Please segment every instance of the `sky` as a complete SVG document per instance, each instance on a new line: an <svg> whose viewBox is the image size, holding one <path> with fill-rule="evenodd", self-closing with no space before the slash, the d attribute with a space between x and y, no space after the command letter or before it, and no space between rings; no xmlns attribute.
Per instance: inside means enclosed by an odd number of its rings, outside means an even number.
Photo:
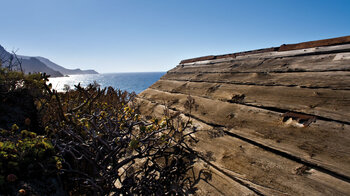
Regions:
<svg viewBox="0 0 350 196"><path fill-rule="evenodd" d="M344 0L239 0L0 0L0 44L9 51L17 51L18 55L43 56L64 67L71 68L94 69L100 73L121 72L141 72L166 71L174 67L183 59L209 55L216 55L277 46L282 44L295 43L350 35L350 1Z"/></svg>

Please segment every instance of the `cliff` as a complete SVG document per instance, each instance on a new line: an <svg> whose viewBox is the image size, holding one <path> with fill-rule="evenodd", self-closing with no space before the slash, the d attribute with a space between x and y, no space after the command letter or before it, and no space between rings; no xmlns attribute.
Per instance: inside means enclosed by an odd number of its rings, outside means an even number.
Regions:
<svg viewBox="0 0 350 196"><path fill-rule="evenodd" d="M53 62L46 58L42 57L34 57L36 58L47 66L51 68L52 69L56 70L65 75L70 75L87 74L97 74L99 73L94 70L82 70L78 68L76 69L68 69L61 66Z"/></svg>
<svg viewBox="0 0 350 196"><path fill-rule="evenodd" d="M350 194L350 50L350 36L309 42L245 52L183 60L153 85L138 95L141 113L147 117L159 117L163 115L164 108L168 107L170 111L184 119L191 117L198 131L195 136L200 142L192 144L193 149L201 153L201 158L195 165L196 175L204 174L198 171L208 170L203 181L198 182L198 194L251 195L344 195ZM194 100L194 106L190 113L186 108L185 104L189 94Z"/></svg>
<svg viewBox="0 0 350 196"><path fill-rule="evenodd" d="M2 61L4 67L7 67L10 63L11 60L13 65L17 65L21 64L23 72L27 74L29 73L44 72L52 76L53 77L61 77L64 75L58 71L51 68L45 65L44 63L33 57L22 58L18 56L18 59L14 57L11 53L7 52L0 44L0 61ZM19 67L15 67L15 69L20 69Z"/></svg>
<svg viewBox="0 0 350 196"><path fill-rule="evenodd" d="M26 74L31 73L44 72L53 77L61 77L65 75L87 74L97 74L99 73L94 70L90 70L72 69L67 69L53 62L46 58L42 57L33 57L20 55L16 55L17 57L16 59L12 54L5 50L5 48L0 45L0 61L2 61L4 66L6 67L8 66L10 61L12 61L12 64L17 65L21 64L22 68L22 69ZM19 67L15 67L15 69L19 69Z"/></svg>
<svg viewBox="0 0 350 196"><path fill-rule="evenodd" d="M22 62L24 62L29 59L34 59L38 61L43 64L50 69L52 69L64 75L70 75L89 74L97 74L99 73L94 70L82 70L78 68L76 69L69 69L65 68L62 66L57 64L46 58L38 56L36 57L32 57L28 56L18 55L18 56ZM39 71L42 72L44 71Z"/></svg>

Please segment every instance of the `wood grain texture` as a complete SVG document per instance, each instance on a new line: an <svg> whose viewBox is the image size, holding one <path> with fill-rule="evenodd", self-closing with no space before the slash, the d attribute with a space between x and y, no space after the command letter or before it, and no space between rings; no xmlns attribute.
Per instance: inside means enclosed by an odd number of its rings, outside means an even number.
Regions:
<svg viewBox="0 0 350 196"><path fill-rule="evenodd" d="M277 52L274 48L263 51L244 52L240 55L225 55L200 58L179 64L146 90L138 95L139 109L143 116L160 118L166 106L175 114L184 119L192 118L195 126L200 130L195 136L200 141L191 147L202 155L201 162L196 165L198 171L205 168L214 173L213 179L199 184L199 194L243 195L247 194L268 195L346 195L350 192L350 44L346 42L338 43L340 39L289 45ZM192 111L188 111L185 104L189 95L195 100ZM305 123L305 116L317 121Z"/></svg>
<svg viewBox="0 0 350 196"><path fill-rule="evenodd" d="M200 185L198 194L201 195L205 193L231 195L241 194L250 192L240 186L234 189L237 185L237 180L243 182L244 186L254 190L263 195L321 195L319 194L344 195L350 191L350 184L318 170L307 167L304 165L256 146L247 142L223 133L221 128L216 128L201 121L193 119L193 123L197 126L199 131L194 135L200 141L193 145L193 149L199 152L203 158L197 166L197 174L199 169L205 169L214 173L214 179L208 180ZM148 107L141 107L141 112L146 115L155 116L162 116L165 106L157 102L152 102L143 98L138 98L139 105ZM222 191L223 192L215 192L215 188ZM224 190L229 190L234 192L228 193ZM170 109L173 114L179 111L174 111ZM183 114L181 118L187 118ZM331 185L336 182L337 186Z"/></svg>
<svg viewBox="0 0 350 196"><path fill-rule="evenodd" d="M239 135L267 146L275 148L279 150L322 166L335 172L344 174L350 177L350 125L346 125L335 122L330 122L319 120L308 127L300 127L287 124L282 122L281 113L266 110L243 105L214 100L193 96L195 104L192 114L194 117L210 124L214 124L226 127L232 132ZM140 97L158 102L167 104L171 108L175 108L182 113L186 113L185 102L188 95L163 92L158 90L148 89L140 94Z"/></svg>
<svg viewBox="0 0 350 196"><path fill-rule="evenodd" d="M183 66L179 66L171 70L167 73L206 73L210 72L214 73L237 72L249 73L250 72L314 72L342 70L350 70L350 58L342 59L341 57L346 57L350 55L349 51L344 53L330 54L314 55L308 56L286 57L260 58L231 59L230 61L222 62L212 63L201 65Z"/></svg>
<svg viewBox="0 0 350 196"><path fill-rule="evenodd" d="M343 90L350 90L350 72L340 71L342 72L307 72L275 73L170 73L162 77L163 80L190 81L197 82L222 83L235 84L247 85L270 86L280 86L308 88L323 88Z"/></svg>
<svg viewBox="0 0 350 196"><path fill-rule="evenodd" d="M198 96L215 100L219 100L227 102L234 101L235 97L244 96L241 100L236 100L240 102L240 103L258 107L262 107L299 112L345 122L350 123L350 96L350 91L344 90L320 89L297 88L293 87L275 86L238 85L222 83L196 82L176 81L164 80L160 80L153 84L150 88L172 93L178 93Z"/></svg>

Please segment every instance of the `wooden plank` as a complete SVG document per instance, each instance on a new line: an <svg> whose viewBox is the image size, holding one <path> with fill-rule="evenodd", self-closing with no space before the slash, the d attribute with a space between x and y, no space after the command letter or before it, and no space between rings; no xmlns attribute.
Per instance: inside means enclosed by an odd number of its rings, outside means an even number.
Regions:
<svg viewBox="0 0 350 196"><path fill-rule="evenodd" d="M181 61L180 64L186 64L201 61L213 60L220 59L231 58L235 58L238 56L243 56L263 53L276 51L280 48L278 47L273 47L271 48L267 48L255 50L248 51L242 52L233 53L229 54L220 55L212 56L214 55L199 57L195 58L187 59Z"/></svg>
<svg viewBox="0 0 350 196"><path fill-rule="evenodd" d="M343 59L338 57L342 55L346 56L350 54L350 53L339 53L337 54L328 54L308 56L287 57L273 58L267 58L269 59L261 58L233 59L227 62L212 63L208 62L205 64L194 66L179 66L174 69L169 71L169 73L177 72L178 73L184 73L188 72L192 73L223 72L287 72L316 71L339 70L350 70L349 63L350 65L350 59Z"/></svg>
<svg viewBox="0 0 350 196"><path fill-rule="evenodd" d="M350 52L350 44L342 44L344 45L327 46L323 47L319 47L303 49L286 51L270 52L265 53L257 54L242 56L237 57L237 59L257 58L272 58L289 57L306 56L310 56L324 54L337 53Z"/></svg>
<svg viewBox="0 0 350 196"><path fill-rule="evenodd" d="M292 155L340 174L350 177L350 126L339 123L319 120L307 127L301 128L298 123L282 122L281 113L269 111L248 106L207 99L201 97L193 96L196 103L192 112L193 116L209 124L214 124L227 127L234 133L267 146ZM170 107L186 113L188 111L184 106L188 95L163 92L151 89L146 90L138 96L160 103L167 103Z"/></svg>
<svg viewBox="0 0 350 196"><path fill-rule="evenodd" d="M350 43L350 36L343 36L345 37L340 37L328 39L313 41L305 42L294 44L284 44L279 47L266 48L262 49L248 51L242 52L219 55L214 56L214 55L200 57L182 60L180 63L181 64L191 63L199 61L218 59L233 57L234 58L238 56L243 56L255 54L265 53L269 52L278 51L282 52L283 51L298 50L310 48L321 47L331 46L338 45L342 45Z"/></svg>
<svg viewBox="0 0 350 196"><path fill-rule="evenodd" d="M199 73L169 73L160 78L164 80L189 81L200 82L223 83L249 85L272 86L296 86L310 88L326 88L344 90L350 90L350 72L341 71L339 72L304 72L296 73L298 72L284 73L205 73L207 74Z"/></svg>
<svg viewBox="0 0 350 196"><path fill-rule="evenodd" d="M172 92L193 95L216 100L227 101L234 101L258 107L270 107L283 110L290 110L309 114L350 123L350 91L344 90L318 89L272 86L272 87L249 85L221 84L217 83L197 82L174 81L168 80L159 80L150 87L151 88L168 92ZM241 97L241 100L233 100L237 97Z"/></svg>
<svg viewBox="0 0 350 196"><path fill-rule="evenodd" d="M312 41L305 42L294 44L284 44L280 46L279 51L284 51L300 49L311 48L315 47L326 46L342 44L350 43L350 36L346 36L342 37L339 37L335 38L327 39Z"/></svg>
<svg viewBox="0 0 350 196"><path fill-rule="evenodd" d="M289 159L285 158L241 140L222 133L221 131L199 121L193 120L195 126L199 125L199 131L195 136L200 142L193 144L193 148L200 153L203 158L211 164L203 164L202 168L214 171L215 177L214 182L206 185L209 186L214 185L222 191L226 187L217 187L221 182L226 185L230 179L238 179L259 192L264 195L320 195L324 194L331 195L346 195L350 190L350 184L332 176L311 168L306 168L301 164ZM164 106L156 102L152 103L146 99L138 98L141 112L147 115L161 116ZM205 183L198 187L201 194L205 194L212 187L206 187ZM233 188L231 195L237 191ZM232 185L227 188L231 190ZM239 189L238 192L243 193Z"/></svg>
<svg viewBox="0 0 350 196"><path fill-rule="evenodd" d="M244 195L248 196L253 195L257 195L257 194L248 188L240 184L222 173L214 168L210 168L206 167L204 162L200 160L194 164L194 169L197 176L201 173L201 179L195 187L199 189L200 190L196 191L196 195L235 195L239 196ZM272 192L267 192L270 193Z"/></svg>
<svg viewBox="0 0 350 196"><path fill-rule="evenodd" d="M190 63L198 61L210 60L215 59L215 56L211 55L207 56L199 57L195 58L187 59L181 61L180 64L189 63Z"/></svg>
<svg viewBox="0 0 350 196"><path fill-rule="evenodd" d="M266 59L275 58L294 57L307 56L311 57L315 55L342 53L345 53L350 52L350 44L343 44L345 45L340 45L321 47L303 49L286 51L272 52L268 52L253 54L249 54L238 56L232 57L232 55L227 56L229 57L219 59L205 60L182 64L180 62L179 66L183 67L190 66L199 66L205 64L213 64L221 62L229 62L233 60L237 60L258 59Z"/></svg>

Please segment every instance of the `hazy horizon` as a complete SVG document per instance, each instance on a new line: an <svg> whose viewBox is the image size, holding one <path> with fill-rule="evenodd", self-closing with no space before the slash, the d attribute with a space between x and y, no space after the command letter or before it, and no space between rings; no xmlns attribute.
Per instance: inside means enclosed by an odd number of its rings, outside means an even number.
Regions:
<svg viewBox="0 0 350 196"><path fill-rule="evenodd" d="M176 66L181 60L200 56L224 54L276 46L285 44L324 39L349 35L350 28L348 24L350 16L349 8L350 2L342 0L334 1L276 1L260 1L256 0L242 1L190 1L186 0L172 1L153 0L149 1L75 0L76 1L58 0L49 1L41 0L26 1L26 0L0 1L1 5L2 30L0 38L0 44L8 51L19 49L18 54L28 56L41 56L67 68L93 69L101 73L150 72L164 72Z"/></svg>

